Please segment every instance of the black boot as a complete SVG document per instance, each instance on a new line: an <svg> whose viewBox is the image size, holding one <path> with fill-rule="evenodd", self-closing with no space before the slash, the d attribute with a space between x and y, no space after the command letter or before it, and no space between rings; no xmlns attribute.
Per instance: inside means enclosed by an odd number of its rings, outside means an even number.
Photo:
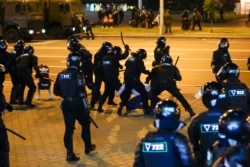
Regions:
<svg viewBox="0 0 250 167"><path fill-rule="evenodd" d="M80 160L80 158L75 155L73 151L67 151L67 154L66 161L71 162Z"/></svg>
<svg viewBox="0 0 250 167"><path fill-rule="evenodd" d="M26 97L25 105L27 105L29 107L34 108L35 106L35 105L31 103L33 99L36 89L29 89L28 93L27 94L27 99Z"/></svg>
<svg viewBox="0 0 250 167"><path fill-rule="evenodd" d="M117 113L120 117L122 113L122 110L124 106L121 102L117 112Z"/></svg>
<svg viewBox="0 0 250 167"><path fill-rule="evenodd" d="M18 104L17 99L18 95L17 97L18 91L18 89L14 87L11 89L10 102L10 104Z"/></svg>
<svg viewBox="0 0 250 167"><path fill-rule="evenodd" d="M99 113L105 112L104 111L100 105L97 110Z"/></svg>
<svg viewBox="0 0 250 167"><path fill-rule="evenodd" d="M188 111L190 115L190 119L191 118L196 115L196 114L190 106L188 109L185 110Z"/></svg>
<svg viewBox="0 0 250 167"><path fill-rule="evenodd" d="M86 148L85 150L85 154L89 154L91 151L95 150L96 146L95 144L91 144L91 146Z"/></svg>
<svg viewBox="0 0 250 167"><path fill-rule="evenodd" d="M108 105L112 105L116 106L118 104L113 101L108 101L107 105L108 103Z"/></svg>

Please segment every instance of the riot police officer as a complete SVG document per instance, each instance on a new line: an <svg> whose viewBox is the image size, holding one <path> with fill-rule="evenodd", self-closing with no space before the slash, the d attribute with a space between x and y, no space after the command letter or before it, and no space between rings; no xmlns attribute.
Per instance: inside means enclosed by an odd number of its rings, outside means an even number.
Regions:
<svg viewBox="0 0 250 167"><path fill-rule="evenodd" d="M150 94L151 106L153 109L155 105L159 100L158 95L159 95L165 90L172 94L175 97L179 100L185 109L185 110L189 112L190 116L191 117L195 115L195 113L191 107L191 106L180 92L176 85L176 80L181 82L182 78L180 72L177 67L172 64L172 59L164 56L161 60L161 64L157 66L156 66L152 69L150 74L147 78L146 80L147 84L150 80L151 89Z"/></svg>
<svg viewBox="0 0 250 167"><path fill-rule="evenodd" d="M156 48L154 50L154 60L152 64L152 66L154 66L159 65L162 57L164 56L168 56L170 60L171 59L172 61L172 59L169 53L170 47L168 44L166 47L166 42L168 40L164 37L159 37L157 40L156 44L157 44Z"/></svg>
<svg viewBox="0 0 250 167"><path fill-rule="evenodd" d="M100 98L101 97L101 93L100 91L101 85L104 79L104 76L102 66L102 60L105 55L112 52L112 45L111 43L106 41L106 42L103 43L101 47L96 53L94 56L94 62L93 67L95 79L94 84L94 90L92 90L92 95L90 103L91 105L91 109L92 109L96 108L94 106ZM116 105L113 101L115 95L114 94L110 94L112 95L109 95L108 104L111 105Z"/></svg>
<svg viewBox="0 0 250 167"><path fill-rule="evenodd" d="M121 48L118 46L114 46L112 52L107 54L102 60L102 68L103 70L105 87L104 92L100 98L99 103L98 109L97 110L98 112L102 112L104 111L102 108L103 105L106 100L106 99L110 94L114 94L115 90L119 90L119 89L121 86L122 85L119 79L119 70L121 66L119 62L119 61L127 58L129 54L129 46L127 45L125 45L125 51L123 54Z"/></svg>
<svg viewBox="0 0 250 167"><path fill-rule="evenodd" d="M26 105L29 107L34 108L35 106L32 102L34 95L36 91L36 86L34 82L34 80L32 76L32 68L35 70L36 74L39 78L43 78L42 77L40 74L39 68L38 65L38 57L34 55L34 49L33 47L29 45L24 48L24 53L17 58L16 61L17 74L18 82L22 85L18 88L20 88L18 92L19 94L19 103L23 104L23 96L24 90L21 88L24 88L26 86L29 88L26 99L24 103Z"/></svg>
<svg viewBox="0 0 250 167"><path fill-rule="evenodd" d="M148 74L151 72L147 70L146 69L146 68L143 60L146 59L147 55L147 53L145 49L139 49L135 52L133 52L131 53L132 57L128 58L125 63L126 68L124 74L125 89L124 94L122 100L118 109L118 115L121 115L123 107L128 105L127 104L127 103L131 95L131 90L133 89L140 93L142 98L143 107L144 113L144 115L150 115L151 113L150 108L148 102L148 94L143 84L140 80L141 73Z"/></svg>
<svg viewBox="0 0 250 167"><path fill-rule="evenodd" d="M236 108L240 108L249 112L250 104L250 95L249 90L246 84L243 83L239 80L240 70L237 64L233 63L225 63L227 64L223 65L219 72L217 74L217 78L219 78L222 82L224 79L223 86L225 88L226 102L227 106L226 104L227 109Z"/></svg>
<svg viewBox="0 0 250 167"><path fill-rule="evenodd" d="M0 166L3 167L9 167L9 152L10 148L9 147L9 143L8 139L7 130L5 126L4 122L2 118L2 115L5 109L7 109L10 113L13 109L13 107L7 103L5 97L3 93L1 91L0 96Z"/></svg>
<svg viewBox="0 0 250 167"><path fill-rule="evenodd" d="M23 54L24 49L25 45L25 42L23 40L19 40L15 43L14 48L14 50L12 51L10 60L8 65L9 73L11 78L12 86L10 97L10 104L16 104L18 103L18 99L19 95L18 96L19 87L20 85L18 81L17 74L16 61L19 56ZM22 89L22 93L24 90L24 88L19 88Z"/></svg>
<svg viewBox="0 0 250 167"><path fill-rule="evenodd" d="M243 145L247 146L249 144L250 140L250 131L249 127L250 123L250 119L246 111L237 109L229 109L224 112L219 119L218 123L219 125L218 134L218 138L216 142L208 149L207 155L206 166L211 167L216 160L224 155L227 149L233 146L239 145Z"/></svg>
<svg viewBox="0 0 250 167"><path fill-rule="evenodd" d="M229 147L224 156L216 160L216 162L214 162L213 167L249 167L250 165L250 146L239 145L231 147Z"/></svg>
<svg viewBox="0 0 250 167"><path fill-rule="evenodd" d="M10 53L8 51L7 53L8 44L6 40L1 39L0 42L0 94L3 90L3 85L5 78L5 74L9 71L7 71L8 69L7 68L10 57Z"/></svg>
<svg viewBox="0 0 250 167"><path fill-rule="evenodd" d="M224 89L220 83L214 81L210 81L208 82L202 86L201 90L202 102L208 110L197 115L193 117L188 127L188 136L193 148L196 158L199 167L204 167L206 162L206 154L208 149L217 139L218 125L218 121L224 110L222 108L220 101L223 100Z"/></svg>
<svg viewBox="0 0 250 167"><path fill-rule="evenodd" d="M177 131L185 126L184 122L180 121L180 109L177 104L173 101L169 100L163 100L158 102L154 110L155 119L153 124L158 129L154 132L148 132L145 137L141 139L136 148L135 155L135 159L133 165L135 167L153 167L157 166L180 167L180 166L185 167L195 167L195 161L192 149L189 145L187 137Z"/></svg>
<svg viewBox="0 0 250 167"><path fill-rule="evenodd" d="M229 42L227 38L221 38L218 44L218 49L213 52L213 54L211 64L212 72L215 74L216 80L220 82L220 81L217 77L217 75L216 75L221 67L225 64L229 62L232 62L230 54L228 50L229 46Z"/></svg>
<svg viewBox="0 0 250 167"><path fill-rule="evenodd" d="M85 88L84 76L80 70L82 63L79 53L73 53L68 54L67 61L67 69L63 70L58 74L55 82L53 91L55 95L63 98L61 105L61 107L63 114L65 125L64 141L64 145L67 151L66 161L70 162L74 161L78 161L80 158L76 156L73 150L73 135L75 127L75 121L77 120L81 126L82 130L81 136L84 142L85 146L85 154L87 154L94 150L96 146L91 142L90 124L89 115L89 111L87 101L87 96Z"/></svg>
<svg viewBox="0 0 250 167"><path fill-rule="evenodd" d="M82 62L82 66L81 69L83 73L85 76L86 84L88 88L92 90L94 88L93 77L93 71L92 54L87 49L87 48L80 43L79 40L74 37L72 37L68 40L67 45L67 49L72 52L78 52L80 54Z"/></svg>

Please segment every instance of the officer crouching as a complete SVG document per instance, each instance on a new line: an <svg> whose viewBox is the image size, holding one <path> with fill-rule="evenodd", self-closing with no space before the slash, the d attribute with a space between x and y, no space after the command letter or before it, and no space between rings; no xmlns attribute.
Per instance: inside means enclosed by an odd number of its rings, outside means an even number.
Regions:
<svg viewBox="0 0 250 167"><path fill-rule="evenodd" d="M67 62L67 68L58 74L54 86L54 94L63 98L61 105L61 107L63 114L65 125L64 141L64 145L67 151L66 161L70 162L74 161L78 161L80 158L76 156L73 150L73 135L75 127L75 121L77 120L81 126L82 129L81 136L85 145L85 154L89 154L91 151L95 150L96 146L91 142L90 123L89 108L87 104L87 99L86 101L87 96L85 86L84 76L80 70L82 63L79 53L73 52L68 55Z"/></svg>

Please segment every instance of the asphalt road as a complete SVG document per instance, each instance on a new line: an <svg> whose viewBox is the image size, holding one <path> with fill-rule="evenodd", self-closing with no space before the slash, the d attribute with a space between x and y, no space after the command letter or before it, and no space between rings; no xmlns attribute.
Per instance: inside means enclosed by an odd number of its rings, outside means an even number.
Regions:
<svg viewBox="0 0 250 167"><path fill-rule="evenodd" d="M23 106L14 106L14 112L7 112L2 116L7 127L17 132L26 137L26 142L8 132L10 144L10 167L69 167L73 166L80 167L125 167L132 166L134 158L134 152L136 144L140 138L144 136L148 131L154 129L152 124L153 118L144 117L140 109L133 111L126 117L119 117L117 114L117 106L108 106L106 103L102 108L106 111L101 114L93 110L90 112L92 117L98 125L100 129L96 129L93 125L91 126L92 142L97 145L97 149L88 155L83 154L84 146L80 136L81 134L79 124L76 123L74 137L74 149L76 154L82 159L75 163L66 163L65 158L66 152L63 144L64 124L60 107L61 97L55 97L49 101L47 91L41 91L41 100L34 99L33 103L37 105L35 109L28 109ZM177 64L182 74L183 80L177 83L183 95L191 105L196 113L204 112L206 108L202 105L201 100L195 100L194 95L202 84L210 80L215 80L210 68L210 63L213 49L214 51L217 47L218 38L210 39L187 38L183 39L173 38L168 38L168 43L171 48L170 52L174 60L180 55L180 58ZM39 59L39 64L47 64L51 69L51 79L55 79L57 73L66 67L66 58L68 54L65 40L38 40L25 44L32 45L35 49L35 54ZM241 70L240 79L250 86L249 70L247 72L246 60L250 53L249 44L250 40L246 39L230 39L230 46L229 50L233 60L239 65ZM143 37L130 38L126 37L124 42L128 43L132 51L142 48L146 49L148 53L148 57L145 62L147 69L150 69L153 58L153 50L155 46L156 39L151 37L147 38ZM98 50L104 41L109 41L114 45L123 46L119 37L98 38L97 36L96 40L81 40L82 44L93 54ZM4 91L7 101L9 100L10 90L12 86L8 75L4 84ZM176 101L179 105L181 109L181 120L190 123L189 114L185 112L180 103ZM166 92L162 92L161 98L170 98L176 100ZM185 126L180 132L186 135L187 131ZM13 45L9 45L9 50L13 49ZM119 98L117 96L114 101L119 102ZM142 80L143 82L145 77L143 74Z"/></svg>

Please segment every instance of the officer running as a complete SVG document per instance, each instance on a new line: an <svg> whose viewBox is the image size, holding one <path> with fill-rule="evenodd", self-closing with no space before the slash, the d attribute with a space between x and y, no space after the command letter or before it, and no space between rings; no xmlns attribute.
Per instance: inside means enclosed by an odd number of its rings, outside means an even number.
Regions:
<svg viewBox="0 0 250 167"><path fill-rule="evenodd" d="M102 67L104 76L104 80L105 86L104 91L101 97L100 96L99 105L97 111L101 113L101 112L105 111L102 108L103 105L107 98L110 94L114 94L115 90L119 90L119 89L121 86L122 85L119 79L119 70L121 66L119 62L121 60L123 60L127 58L129 54L129 46L127 45L125 45L125 50L123 54L122 51L120 47L119 46L115 46L113 47L113 51L109 53L108 51L107 55L102 59Z"/></svg>
<svg viewBox="0 0 250 167"><path fill-rule="evenodd" d="M93 109L95 109L95 105L100 98L101 97L101 93L100 91L102 82L104 81L104 76L102 66L102 60L105 55L112 52L112 44L109 42L104 42L101 47L96 53L94 56L94 61L93 68L95 79L94 84L94 88L92 91L92 95L90 103L91 104L90 108ZM110 94L108 100L108 105L117 105L117 104L113 102L113 101L115 94L113 93L114 94Z"/></svg>
<svg viewBox="0 0 250 167"><path fill-rule="evenodd" d="M86 95L84 76L80 70L82 64L79 53L70 53L67 58L67 69L63 70L58 74L55 82L53 91L55 95L63 98L61 105L61 107L63 114L65 125L64 141L64 145L67 151L66 161L70 162L74 161L78 161L80 158L76 156L73 150L73 135L75 127L75 121L77 120L81 126L82 130L81 136L85 145L85 154L89 154L91 151L95 150L96 146L91 142L90 121L89 112L87 101L87 93Z"/></svg>

